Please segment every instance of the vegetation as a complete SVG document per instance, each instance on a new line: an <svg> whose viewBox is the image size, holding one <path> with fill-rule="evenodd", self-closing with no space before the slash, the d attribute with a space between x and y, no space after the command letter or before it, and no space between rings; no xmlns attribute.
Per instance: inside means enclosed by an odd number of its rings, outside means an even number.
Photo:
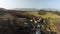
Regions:
<svg viewBox="0 0 60 34"><path fill-rule="evenodd" d="M48 23L48 24L46 24L46 27L43 28L47 28L43 30L42 28L43 32L47 33L47 34L56 34L57 33L59 34L59 31L57 30L57 26L55 25L56 22L60 22L60 12L57 11L46 11L46 10L35 11L35 12L34 11L33 12L30 12L31 11L5 10L5 9L1 9L1 11L0 11L0 25L1 25L0 28L1 28L1 30L0 31L3 30L3 31L6 31L6 32L3 33L12 34L19 29L20 26L24 26L23 22L26 22L29 19L33 18L33 17L36 17L36 16L42 16L43 18L45 18ZM43 26L45 26L44 24ZM5 29L4 27L6 27ZM27 28L28 30L29 28ZM6 29L8 30L6 31ZM26 25L27 26L27 25ZM1 27L2 26L2 27ZM2 29L3 28L3 29ZM4 29L4 30L3 30ZM8 33L7 32L8 32ZM13 33L12 32L13 32Z"/></svg>

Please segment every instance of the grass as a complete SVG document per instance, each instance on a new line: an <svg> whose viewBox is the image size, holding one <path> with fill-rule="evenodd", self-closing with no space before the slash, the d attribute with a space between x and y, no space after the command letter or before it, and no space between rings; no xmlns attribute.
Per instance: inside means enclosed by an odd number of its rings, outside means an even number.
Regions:
<svg viewBox="0 0 60 34"><path fill-rule="evenodd" d="M24 14L29 14L37 16L42 16L43 18L47 18L51 17L50 22L50 27L52 30L52 31L60 33L59 32L57 29L57 26L53 24L56 22L60 22L60 16L59 16L55 14L50 12L46 12L46 14L44 15L39 15L38 12L27 12Z"/></svg>

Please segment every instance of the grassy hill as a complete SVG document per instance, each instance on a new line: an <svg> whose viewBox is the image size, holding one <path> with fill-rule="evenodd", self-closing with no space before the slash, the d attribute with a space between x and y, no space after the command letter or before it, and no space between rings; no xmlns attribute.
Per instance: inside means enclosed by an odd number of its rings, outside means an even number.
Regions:
<svg viewBox="0 0 60 34"><path fill-rule="evenodd" d="M16 11L16 10L7 10L7 11L1 11L0 13L2 12L2 13L6 13L11 15L16 18L17 17L18 19L17 19L19 22L20 16L21 18L23 17L30 17L30 15L34 15L34 16L42 16L43 18L47 18L49 21L50 24L48 25L51 28L51 31L53 31L53 32L58 32L58 34L59 34L60 31L57 30L60 30L60 27L58 27L60 25L60 14L59 14L60 12L57 12L55 11L54 13L53 11L45 11L45 10L36 11L34 12L34 11ZM0 18L7 18L8 16L3 16L4 17L0 16ZM48 31L50 30L47 28ZM27 14L29 14L28 16ZM59 24L59 25L56 24ZM23 16L21 17L21 16ZM59 22L57 23L57 22ZM26 16L27 15L27 16ZM19 17L19 18L18 18Z"/></svg>
<svg viewBox="0 0 60 34"><path fill-rule="evenodd" d="M52 12L44 12L47 13L43 15L39 15L37 11L35 12L25 12L25 14L29 14L37 16L42 16L44 18L51 18L49 19L50 21L50 27L52 30L53 31L58 32L58 34L59 34L59 31L57 30L60 30L60 29L57 28L57 25L56 25L57 23L55 22L60 22L60 16ZM40 13L41 13L41 12L40 11ZM56 23L56 24L55 24L55 23Z"/></svg>

